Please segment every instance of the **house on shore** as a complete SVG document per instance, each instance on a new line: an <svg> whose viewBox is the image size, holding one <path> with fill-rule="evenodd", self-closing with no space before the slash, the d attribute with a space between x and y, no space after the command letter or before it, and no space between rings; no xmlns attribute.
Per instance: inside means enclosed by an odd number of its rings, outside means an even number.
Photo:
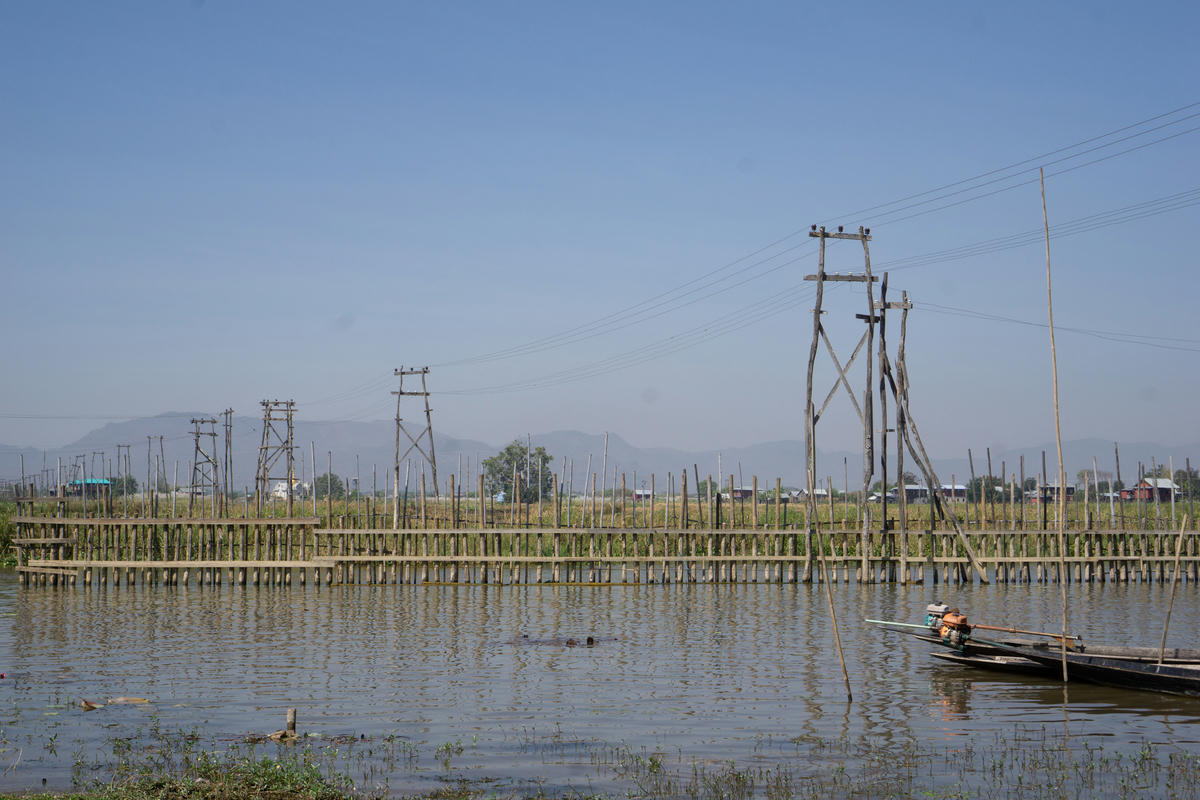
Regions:
<svg viewBox="0 0 1200 800"><path fill-rule="evenodd" d="M1121 490L1122 499L1149 501L1152 502L1156 500L1169 503L1174 499L1179 499L1182 494L1180 488L1171 478L1143 478L1133 489Z"/></svg>

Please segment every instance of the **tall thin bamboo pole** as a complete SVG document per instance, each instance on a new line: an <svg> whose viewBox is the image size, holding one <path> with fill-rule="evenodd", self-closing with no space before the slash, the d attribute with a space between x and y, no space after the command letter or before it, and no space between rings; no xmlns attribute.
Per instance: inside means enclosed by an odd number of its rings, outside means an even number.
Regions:
<svg viewBox="0 0 1200 800"><path fill-rule="evenodd" d="M1059 578L1062 607L1062 636L1060 643L1063 682L1067 684L1068 678L1066 655L1066 638L1068 626L1066 579L1065 542L1064 526L1065 522L1065 474L1060 423L1058 378L1053 315L1051 269L1048 218L1046 206L1044 179L1044 170L1039 168L1044 224L1046 255L1046 277L1048 312L1048 320L1053 382L1053 402L1059 475L1057 497L1058 506L1057 523L1057 533L1059 552Z"/></svg>
<svg viewBox="0 0 1200 800"><path fill-rule="evenodd" d="M1178 583L1179 566L1181 555L1184 532L1188 523L1188 515L1185 514L1178 535L1172 574L1172 582L1168 608L1164 623L1164 627L1160 647L1160 651L1157 664L1161 666L1164 658L1167 634Z"/></svg>

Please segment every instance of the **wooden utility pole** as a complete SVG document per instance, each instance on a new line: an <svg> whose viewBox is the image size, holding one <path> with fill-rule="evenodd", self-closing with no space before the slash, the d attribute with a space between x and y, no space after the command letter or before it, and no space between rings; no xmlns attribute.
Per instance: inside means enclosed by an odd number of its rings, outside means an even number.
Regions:
<svg viewBox="0 0 1200 800"><path fill-rule="evenodd" d="M817 423L840 386L844 387L858 416L863 429L863 492L866 496L874 470L874 441L872 396L873 354L872 350L876 321L873 285L878 279L871 274L869 251L870 229L859 228L858 233L846 233L840 225L836 233L814 225L808 236L819 239L818 273L804 277L817 283L816 298L813 314L813 333L810 345L806 387L805 424L809 521L809 545L810 561L805 567L805 580L810 580L812 544L816 534L817 511L815 494L817 478L815 431ZM825 331L821 321L824 287L825 282L849 282L866 284L867 314L854 315L868 324L846 364L841 363ZM851 274L825 273L826 243L827 239L860 241L864 250L864 272ZM838 379L828 393L820 409L816 409L813 400L813 376L819 342L823 342L838 375ZM849 383L847 373L865 346L866 388L861 406ZM863 555L865 559L870 513L866 509L862 518Z"/></svg>
<svg viewBox="0 0 1200 800"><path fill-rule="evenodd" d="M228 408L222 412L224 439L224 454L222 466L221 516L229 516L228 503L232 487L232 416L234 412L233 408Z"/></svg>
<svg viewBox="0 0 1200 800"><path fill-rule="evenodd" d="M206 490L212 492L214 507L219 490L218 467L216 456L216 436L215 426L217 419L210 417L190 419L193 426L194 451L188 501L188 515L192 517L194 500L199 491L202 497ZM204 436L211 439L207 447L203 443ZM202 426L208 425L209 430L203 430ZM203 516L203 498L201 504L201 511Z"/></svg>
<svg viewBox="0 0 1200 800"><path fill-rule="evenodd" d="M872 349L876 318L874 307L873 283L876 279L870 274L869 231L860 227L857 233L845 233L841 226L835 233L813 224L809 237L819 239L818 273L804 277L817 283L815 306L813 310L813 331L807 368L805 418L806 455L807 462L806 481L808 512L807 549L809 556L804 571L804 581L812 578L812 553L818 553L822 581L825 587L836 647L839 654L848 701L853 699L841 644L827 566L817 524L816 484L817 480L815 426L840 385L846 390L863 426L863 459L864 496L869 487L874 468L872 401ZM855 315L867 323L867 327L845 366L841 364L821 322L824 284L829 281L866 283L867 315ZM860 241L863 245L865 272L860 274L829 274L824 270L827 239ZM839 376L818 412L813 401L813 380L818 345L822 340ZM866 385L861 408L845 374L865 345L867 366ZM862 518L862 558L866 567L869 515L867 511Z"/></svg>
<svg viewBox="0 0 1200 800"><path fill-rule="evenodd" d="M295 401L264 400L259 403L263 408L262 436L256 472L256 508L259 515L263 514L263 501L269 491L272 478L283 477L286 482L287 517L293 517L294 484L294 423ZM285 477L278 475L276 465L281 457L285 459L286 471Z"/></svg>
<svg viewBox="0 0 1200 800"><path fill-rule="evenodd" d="M426 366L419 369L394 369L394 376L399 378L398 390L392 392L397 398L395 449L395 469L398 476L400 463L415 449L429 464L436 497L438 492L437 466L429 400L430 394L427 387L427 378L430 368ZM403 398L412 396L424 398L425 427L414 437L404 424L401 410ZM419 376L421 380L421 389L417 391L405 390L403 384L404 378ZM409 447L401 454L401 433L409 440Z"/></svg>
<svg viewBox="0 0 1200 800"><path fill-rule="evenodd" d="M885 349L881 351L881 374L886 377L893 396L897 404L897 416L898 451L906 445L923 477L930 494L931 516L935 513L953 526L971 566L976 572L982 584L988 582L986 571L976 557L952 507L947 502L931 461L923 445L909 405L909 383L905 358L905 342L907 313L912 307L905 293L899 307L903 313L902 317L901 342L894 371ZM881 313L888 309L882 308Z"/></svg>

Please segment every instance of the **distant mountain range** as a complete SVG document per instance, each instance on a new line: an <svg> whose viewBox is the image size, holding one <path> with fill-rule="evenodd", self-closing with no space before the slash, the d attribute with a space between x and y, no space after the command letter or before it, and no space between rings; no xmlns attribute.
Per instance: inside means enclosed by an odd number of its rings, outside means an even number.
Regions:
<svg viewBox="0 0 1200 800"><path fill-rule="evenodd" d="M191 419L206 416L200 413L171 412L156 416L106 424L63 448L44 450L0 445L0 479L17 479L23 455L26 474L37 474L44 464L53 471L60 460L67 467L83 458L90 473L116 473L116 444L129 444L131 472L142 484L147 476L147 443L153 470L156 457L165 464L167 480L187 485L194 452ZM801 487L805 481L803 441L783 440L725 449L692 451L673 448L639 447L610 432L607 455L609 486L614 472L624 472L629 488L648 483L652 473L660 490L666 486L666 474L698 470L701 477L722 475L722 485L732 473L735 483L749 485L756 475L762 488L773 487L777 476L785 486ZM295 421L296 475L311 480L314 452L317 475L328 471L331 456L334 473L350 479L357 474L364 489L383 484L394 459L395 429L391 422ZM605 435L570 431L557 431L532 435L532 445L546 447L556 473L573 472L575 489L581 489L588 469L599 474L605 451ZM493 455L515 437L486 442L435 433L435 446L442 482L451 473L477 475L479 460ZM1128 484L1136 477L1139 460L1149 468L1152 457L1159 465L1173 460L1178 471L1191 456L1194 467L1200 466L1200 444L1168 447L1146 441L1120 444L1121 476ZM262 419L234 416L232 427L233 484L239 488L251 484L262 439ZM1069 483L1080 469L1091 469L1094 456L1101 473L1114 472L1114 442L1106 440L1084 439L1064 442L1064 457ZM1055 445L1051 443L991 452L993 473L999 476L1002 462L1008 474L1018 473L1021 455L1025 456L1025 476L1040 474L1043 449L1051 476L1057 471ZM861 453L817 451L818 472L822 486L829 477L837 489L843 486L848 471L850 489L861 483ZM967 483L970 467L965 446L960 457L934 457L934 467L941 483ZM987 474L986 452L981 448L972 452L976 475ZM410 456L414 486L421 468L422 458L414 451ZM218 423L216 445L218 462L224 454L224 436ZM211 437L201 437L204 448L211 451ZM906 456L907 471L917 472Z"/></svg>

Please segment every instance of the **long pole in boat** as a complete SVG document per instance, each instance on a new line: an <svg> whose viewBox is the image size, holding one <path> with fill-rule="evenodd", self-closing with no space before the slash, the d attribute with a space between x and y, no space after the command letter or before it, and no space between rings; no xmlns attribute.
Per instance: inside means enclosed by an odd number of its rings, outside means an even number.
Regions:
<svg viewBox="0 0 1200 800"><path fill-rule="evenodd" d="M1008 627L994 626L979 624L971 624L969 628L1027 635L1043 636L1053 638L1061 638L1063 634L1057 633L1026 630ZM908 623L884 620L864 619L864 621L873 624L919 629L930 630L930 626L924 624ZM1080 639L1079 635L1067 635L1067 639Z"/></svg>

